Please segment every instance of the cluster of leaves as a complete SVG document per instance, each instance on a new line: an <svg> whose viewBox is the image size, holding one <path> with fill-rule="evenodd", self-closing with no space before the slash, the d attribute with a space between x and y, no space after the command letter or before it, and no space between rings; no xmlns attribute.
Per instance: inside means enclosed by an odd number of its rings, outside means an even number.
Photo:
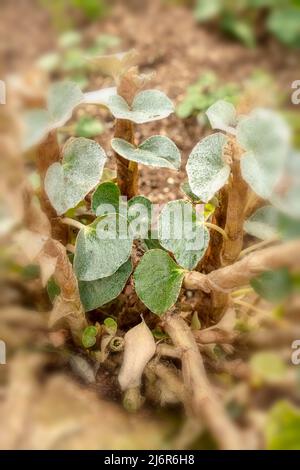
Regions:
<svg viewBox="0 0 300 470"><path fill-rule="evenodd" d="M176 113L180 118L184 119L194 115L198 115L200 119L203 115L203 114L212 104L221 99L225 99L235 105L241 90L237 83L227 83L224 85L220 83L215 73L210 71L201 75L201 77L194 83L187 88L184 99L177 105Z"/></svg>
<svg viewBox="0 0 300 470"><path fill-rule="evenodd" d="M265 30L277 37L283 44L293 47L300 47L300 13L299 2L295 0L245 0L242 2L232 2L229 0L197 0L195 11L195 17L200 22L204 22L217 20L221 29L229 35L237 39L249 47L254 47L257 41L256 36L256 29L263 18ZM265 20L266 11L268 12Z"/></svg>
<svg viewBox="0 0 300 470"><path fill-rule="evenodd" d="M263 70L255 69L251 74L243 83L243 85L233 82L228 82L224 85L213 71L204 72L199 79L187 88L184 98L177 106L176 110L177 116L183 119L193 116L197 116L198 122L202 125L210 125L205 113L205 111L217 101L224 100L236 106L244 97L251 96L263 96L268 104L278 106L285 97L280 94L275 82L273 78Z"/></svg>
<svg viewBox="0 0 300 470"><path fill-rule="evenodd" d="M134 272L133 277L136 293L142 301L152 312L161 315L173 306L177 300L186 271L194 269L204 256L209 244L210 236L207 226L207 221L213 213L218 192L231 178L231 161L225 158L226 150L233 137L242 150L240 165L242 177L253 191L271 205L262 208L245 222L245 231L261 239L276 237L286 239L299 237L299 168L300 156L291 149L289 128L279 114L265 109L256 109L246 116L239 116L231 103L221 100L210 106L206 113L212 127L216 132L200 141L194 148L189 156L186 166L188 181L182 188L188 200L181 199L167 203L158 217L156 237L150 232L149 219L142 240L146 251ZM132 198L127 205L120 203L120 190L113 181L100 182L107 156L103 148L94 141L81 137L66 142L61 163L54 163L48 169L45 179L45 190L58 215L62 215L84 203L85 197L91 193L91 203L88 209L92 224L81 225L76 240L73 267L79 282L81 299L86 310L92 310L108 303L120 294L132 273L131 256L134 238L140 239L140 235L128 229L139 213L140 205L151 213L151 202L143 196ZM83 94L75 83L65 82L54 85L50 92L47 110L35 110L38 129L31 127L35 138L30 143L37 143L51 130L65 123L70 117L74 108L93 99L107 108L116 119L128 120L138 124L150 122L167 117L174 111L173 104L166 95L156 90L139 91L130 105L116 92L116 88ZM165 136L156 135L136 146L120 138L113 138L111 142L112 149L129 161L161 168L180 169L180 153L174 142ZM131 61L129 55L106 56L98 61L113 73ZM172 235L177 227L176 214L180 214L181 220L185 211L189 212L191 222L178 239ZM264 295L269 290L270 276L266 274L253 282L254 288ZM283 272L273 276L277 283L287 275ZM113 214L106 210L108 204L114 209ZM167 236L164 229L168 224L170 231ZM189 243L195 239L198 243L196 247Z"/></svg>

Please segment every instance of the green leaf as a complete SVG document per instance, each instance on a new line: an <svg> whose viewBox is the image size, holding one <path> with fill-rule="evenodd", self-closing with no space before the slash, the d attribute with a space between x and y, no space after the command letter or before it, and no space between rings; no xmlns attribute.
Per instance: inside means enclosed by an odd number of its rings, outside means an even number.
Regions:
<svg viewBox="0 0 300 470"><path fill-rule="evenodd" d="M292 279L290 274L287 268L282 268L277 270L271 271L267 271L261 274L257 277L251 280L250 284L258 295L267 300L271 302L277 303L282 301L288 297L292 290Z"/></svg>
<svg viewBox="0 0 300 470"><path fill-rule="evenodd" d="M56 283L52 276L48 281L47 286L47 292L50 300L53 304L55 298L59 295L61 291L60 287L56 284Z"/></svg>
<svg viewBox="0 0 300 470"><path fill-rule="evenodd" d="M95 326L89 326L85 328L82 334L82 343L85 348L89 348L93 347L96 343L98 330L97 329Z"/></svg>
<svg viewBox="0 0 300 470"><path fill-rule="evenodd" d="M123 290L132 271L132 267L131 260L127 260L115 273L110 276L88 282L84 281L79 282L80 297L83 305L86 311L94 310L108 303L117 297Z"/></svg>
<svg viewBox="0 0 300 470"><path fill-rule="evenodd" d="M64 81L62 82L58 82L50 86L47 101L47 110L37 109L26 112L24 116L25 132L23 143L24 150L27 150L34 145L38 144L50 131L64 125L71 117L73 112L74 108L85 100L85 96L81 91L79 87L76 83L69 81Z"/></svg>
<svg viewBox="0 0 300 470"><path fill-rule="evenodd" d="M274 9L271 13L267 21L267 26L270 32L271 32L284 44L288 46L296 47L300 47L300 9L298 4L298 7L288 6L286 8L278 9Z"/></svg>
<svg viewBox="0 0 300 470"><path fill-rule="evenodd" d="M249 117L242 119L237 126L237 139L240 145L244 148L245 152L241 160L241 166L242 176L252 189L260 196L265 199L269 199L283 172L284 165L288 154L290 135L289 129L284 120L277 114L271 111L264 109L259 109L252 112Z"/></svg>
<svg viewBox="0 0 300 470"><path fill-rule="evenodd" d="M110 276L116 272L130 257L132 246L132 239L127 232L127 221L122 216L114 214L109 214L96 221L80 230L78 234L75 247L74 268L76 274L79 280L92 281Z"/></svg>
<svg viewBox="0 0 300 470"><path fill-rule="evenodd" d="M136 147L124 140L119 138L112 139L111 144L112 147L115 152L128 160L156 167L159 167L175 169L179 169L181 160L180 153L176 145L167 137L157 135L149 138L140 145Z"/></svg>
<svg viewBox="0 0 300 470"><path fill-rule="evenodd" d="M251 24L247 21L236 16L230 13L228 13L223 16L221 23L221 27L226 33L242 42L242 43L248 47L255 47L256 43L255 33L254 29Z"/></svg>
<svg viewBox="0 0 300 470"><path fill-rule="evenodd" d="M104 150L94 141L83 138L72 138L68 140L63 149L63 157L62 164L57 162L53 164L48 168L45 179L45 189L48 197L52 205L59 215L76 206L96 185L101 177L106 157Z"/></svg>
<svg viewBox="0 0 300 470"><path fill-rule="evenodd" d="M273 383L277 381L282 379L286 373L287 369L286 365L282 359L279 355L273 352L260 352L255 354L251 357L250 364L249 363L251 372L252 380L254 384L261 385L261 383Z"/></svg>
<svg viewBox="0 0 300 470"><path fill-rule="evenodd" d="M84 96L77 84L70 81L64 81L55 83L51 86L49 90L47 104L48 102L48 109L51 120L53 126L58 127L65 124L65 122L71 118L74 108L82 102L84 98Z"/></svg>
<svg viewBox="0 0 300 470"><path fill-rule="evenodd" d="M96 136L100 134L104 131L104 127L102 123L97 119L93 118L89 116L82 116L78 121L75 128L75 133L78 137L82 137L91 138Z"/></svg>
<svg viewBox="0 0 300 470"><path fill-rule="evenodd" d="M25 151L32 147L40 142L51 129L50 119L49 115L47 111L42 109L36 109L25 112L23 116L24 122L24 134L22 146Z"/></svg>
<svg viewBox="0 0 300 470"><path fill-rule="evenodd" d="M295 407L287 401L279 401L269 411L265 429L266 443L267 450L300 450L300 409Z"/></svg>
<svg viewBox="0 0 300 470"><path fill-rule="evenodd" d="M216 133L205 138L194 147L188 159L186 168L190 187L193 193L197 195L203 202L207 202L212 199L216 192L224 186L227 181L230 174L230 167L223 159L223 150L227 140L225 136L221 133Z"/></svg>
<svg viewBox="0 0 300 470"><path fill-rule="evenodd" d="M164 313L174 305L179 295L184 276L184 272L172 259L166 252L157 249L146 252L137 267L134 274L135 289L138 296L145 305L153 312L159 315Z"/></svg>
<svg viewBox="0 0 300 470"><path fill-rule="evenodd" d="M106 181L108 182L101 183L96 189L92 196L92 200L91 205L92 209L97 216L104 215L103 210L107 212L108 205L113 207L118 214L119 210L120 198L121 194L118 185L110 181Z"/></svg>
<svg viewBox="0 0 300 470"><path fill-rule="evenodd" d="M189 200L195 203L200 203L201 201L201 200L198 196L193 193L187 180L185 182L181 184L180 188L183 193L187 196Z"/></svg>
<svg viewBox="0 0 300 470"><path fill-rule="evenodd" d="M115 118L129 120L139 124L153 121L165 118L174 112L174 107L172 102L165 94L158 90L145 90L147 91L142 91L136 95L130 108L124 99L120 95L112 96L109 100L108 107Z"/></svg>
<svg viewBox="0 0 300 470"><path fill-rule="evenodd" d="M141 238L145 238L150 230L151 226L152 205L151 201L147 198L143 196L136 196L128 201L128 211L127 215L130 228L130 232L132 233L133 237L137 239Z"/></svg>
<svg viewBox="0 0 300 470"><path fill-rule="evenodd" d="M209 232L204 225L204 219L203 214L197 217L195 208L189 202L182 200L168 202L161 212L158 221L158 226L159 240L163 248L173 253L178 264L184 268L190 270L194 269L204 255L209 243Z"/></svg>
<svg viewBox="0 0 300 470"><path fill-rule="evenodd" d="M113 318L109 317L104 320L104 325L106 329L109 334L116 334L118 326L116 321Z"/></svg>
<svg viewBox="0 0 300 470"><path fill-rule="evenodd" d="M210 106L206 112L206 114L213 129L218 129L227 132L235 134L235 127L237 124L237 114L235 108L233 104L223 100L219 100L211 106Z"/></svg>

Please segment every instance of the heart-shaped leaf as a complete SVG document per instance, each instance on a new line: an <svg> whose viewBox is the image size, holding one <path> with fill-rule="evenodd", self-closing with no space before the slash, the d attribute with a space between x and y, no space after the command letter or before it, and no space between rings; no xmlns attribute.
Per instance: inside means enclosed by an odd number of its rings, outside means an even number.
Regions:
<svg viewBox="0 0 300 470"><path fill-rule="evenodd" d="M282 174L289 147L290 135L289 129L283 119L278 115L270 110L260 109L252 112L250 116L245 118L240 121L237 127L237 140L246 152L241 159L241 169L243 178L256 193L263 198L269 199L275 186L278 182Z"/></svg>
<svg viewBox="0 0 300 470"><path fill-rule="evenodd" d="M33 146L40 142L44 137L51 129L50 120L49 115L47 111L42 109L34 109L24 113L23 117L24 123L24 135L23 142L22 146L24 151L28 150Z"/></svg>
<svg viewBox="0 0 300 470"><path fill-rule="evenodd" d="M94 141L83 138L77 138L68 140L63 149L63 157L62 164L57 162L51 165L48 169L45 179L45 189L51 203L59 215L64 213L71 208L74 208L93 188L97 184L101 177L106 157L104 150Z"/></svg>
<svg viewBox="0 0 300 470"><path fill-rule="evenodd" d="M28 150L32 146L36 145L52 130L62 126L71 118L74 108L81 104L99 104L107 107L109 99L116 94L116 87L112 87L85 93L82 93L79 86L75 82L67 81L55 83L50 87L47 100L47 109L37 109L26 112L24 116L24 124L25 130L24 135L23 146L24 150Z"/></svg>
<svg viewBox="0 0 300 470"><path fill-rule="evenodd" d="M180 152L175 144L167 137L157 135L149 138L140 145L136 147L124 140L119 138L112 139L111 144L112 147L115 152L128 160L156 167L159 167L175 169L179 169L181 160Z"/></svg>
<svg viewBox="0 0 300 470"><path fill-rule="evenodd" d="M115 118L129 120L134 122L140 124L157 120L162 119L168 116L175 110L172 102L165 94L158 90L145 90L137 94L134 99L130 107L124 99L118 95L111 97L108 102L108 107Z"/></svg>
<svg viewBox="0 0 300 470"><path fill-rule="evenodd" d="M81 301L86 311L89 311L100 307L115 299L123 290L132 271L132 267L131 260L127 260L115 273L110 276L88 282L84 281L79 281L79 288Z"/></svg>
<svg viewBox="0 0 300 470"><path fill-rule="evenodd" d="M128 233L127 226L127 220L121 216L116 214L110 214L97 220L80 230L77 237L75 249L74 264L74 269L78 279L85 281L92 281L110 276L116 272L128 259L131 253L132 243L132 239Z"/></svg>
<svg viewBox="0 0 300 470"><path fill-rule="evenodd" d="M196 145L189 156L186 168L190 187L193 193L199 197L203 202L207 202L212 199L216 192L226 184L230 173L230 166L223 160L223 150L227 140L225 136L221 133L217 133L203 139L203 140Z"/></svg>
<svg viewBox="0 0 300 470"><path fill-rule="evenodd" d="M84 100L84 96L79 87L76 83L69 81L64 81L55 83L50 87L48 95L47 106L51 121L52 125L56 127L62 126L68 120L69 120L75 107L80 104Z"/></svg>
<svg viewBox="0 0 300 470"><path fill-rule="evenodd" d="M234 134L236 133L235 128L237 124L237 114L235 108L233 104L223 100L219 100L211 106L210 106L206 112L206 114L213 129L217 129Z"/></svg>
<svg viewBox="0 0 300 470"><path fill-rule="evenodd" d="M104 215L105 211L109 211L108 210L111 205L115 212L119 213L119 209L120 199L121 194L118 186L114 183L110 181L102 183L98 186L93 194L92 199L92 208L94 212L97 216Z"/></svg>
<svg viewBox="0 0 300 470"><path fill-rule="evenodd" d="M187 180L185 182L181 184L180 188L182 192L186 195L189 200L195 203L200 203L201 201L199 197L193 193Z"/></svg>
<svg viewBox="0 0 300 470"><path fill-rule="evenodd" d="M146 252L137 267L134 274L135 289L138 296L141 300L150 310L158 315L162 314L172 307L175 303L179 295L184 275L184 270L179 267L166 252L157 249Z"/></svg>
<svg viewBox="0 0 300 470"><path fill-rule="evenodd" d="M105 88L89 92L84 93L84 97L83 102L86 104L98 104L107 107L109 100L112 96L117 95L117 88L115 87L107 87L109 88Z"/></svg>
<svg viewBox="0 0 300 470"><path fill-rule="evenodd" d="M162 246L167 250L172 252L178 264L184 268L191 270L196 267L198 263L204 255L209 243L209 232L204 225L204 218L203 213L197 216L195 208L189 202L182 200L168 202L161 212L158 222L158 226L159 240Z"/></svg>

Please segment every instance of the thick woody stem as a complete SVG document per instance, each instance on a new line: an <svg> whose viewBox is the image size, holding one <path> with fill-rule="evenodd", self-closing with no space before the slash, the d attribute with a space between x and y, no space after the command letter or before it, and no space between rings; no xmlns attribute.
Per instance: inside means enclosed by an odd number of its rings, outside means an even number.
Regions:
<svg viewBox="0 0 300 470"><path fill-rule="evenodd" d="M68 227L62 223L55 210L52 206L44 189L44 182L47 170L48 170L49 166L56 162L59 162L61 158L59 145L57 138L56 131L51 131L47 137L39 146L37 154L37 167L41 180L41 189L40 200L42 209L48 217L51 227L52 237L57 240L66 245L68 238Z"/></svg>
<svg viewBox="0 0 300 470"><path fill-rule="evenodd" d="M241 438L241 434L228 417L220 401L216 395L207 378L201 355L192 332L184 320L178 316L170 314L166 316L164 323L164 329L169 335L175 347L181 350L182 371L185 389L186 403L187 407L191 408L195 415L204 421L207 427L217 442L220 448L226 450L244 448Z"/></svg>
<svg viewBox="0 0 300 470"><path fill-rule="evenodd" d="M67 255L65 247L59 242L50 238L46 243L44 249L45 253L49 256L57 259L55 271L53 276L61 291L58 300L60 303L60 308L68 312L69 313L65 316L65 320L69 327L74 340L77 344L81 344L81 337L83 329L87 326L87 321L85 316L85 312L81 303L77 279L74 273L72 265Z"/></svg>
<svg viewBox="0 0 300 470"><path fill-rule="evenodd" d="M240 166L240 156L241 150L234 140L230 142L231 147L232 163L231 167L232 175L228 189L228 199L226 219L225 230L227 238L223 240L223 244L221 256L221 260L222 266L227 266L235 262L241 252L243 245L243 230L246 204L248 199L248 186L242 177Z"/></svg>
<svg viewBox="0 0 300 470"><path fill-rule="evenodd" d="M138 163L128 161L121 156L115 153L117 165L117 181L122 195L126 196L129 199L135 196L138 192ZM121 77L117 88L118 94L124 98L128 105L131 105L136 93L140 87L140 81L138 77L136 68L134 66ZM127 120L116 120L114 138L121 138L134 145L134 126L132 122Z"/></svg>
<svg viewBox="0 0 300 470"><path fill-rule="evenodd" d="M300 240L295 240L283 244L279 246L273 246L250 254L234 264L217 270L207 275L194 271L186 274L184 282L186 288L193 290L200 289L207 293L217 291L225 294L237 288L247 285L253 278L266 271L273 270L285 267L290 268L299 268L300 264Z"/></svg>

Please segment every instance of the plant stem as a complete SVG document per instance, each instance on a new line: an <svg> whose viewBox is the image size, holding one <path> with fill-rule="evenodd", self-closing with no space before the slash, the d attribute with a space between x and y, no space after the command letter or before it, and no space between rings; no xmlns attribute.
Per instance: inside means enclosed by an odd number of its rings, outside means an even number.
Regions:
<svg viewBox="0 0 300 470"><path fill-rule="evenodd" d="M204 420L207 427L217 442L220 448L225 450L236 449L241 449L244 447L241 441L241 434L230 420L209 382L207 378L201 355L192 332L184 320L178 316L170 314L166 316L164 323L164 329L169 335L175 347L181 350L182 371L185 389L186 405L188 408L192 408L193 413L199 418Z"/></svg>
<svg viewBox="0 0 300 470"><path fill-rule="evenodd" d="M218 291L221 293L228 293L233 290L247 285L253 278L266 271L278 269L282 267L293 268L299 267L300 263L300 240L294 240L278 246L270 247L264 249L250 254L232 265L221 268L206 275L195 271L186 274L184 282L187 289L194 290L200 289L207 293Z"/></svg>
<svg viewBox="0 0 300 470"><path fill-rule="evenodd" d="M222 266L227 266L236 261L242 249L243 241L245 208L248 200L248 186L242 177L240 166L240 156L241 150L234 140L231 143L231 149L233 163L231 167L232 171L232 177L229 184L228 193L228 201L226 218L225 231L228 238L223 240L223 244L221 256L221 260Z"/></svg>
<svg viewBox="0 0 300 470"><path fill-rule="evenodd" d="M121 156L115 153L117 165L117 182L122 195L130 199L138 193L138 163L128 161ZM126 72L120 79L117 89L118 94L123 97L130 107L135 95L140 86L140 82L138 78L136 67L133 67ZM123 120L116 119L114 137L123 139L134 145L134 126L131 121L122 119Z"/></svg>
<svg viewBox="0 0 300 470"><path fill-rule="evenodd" d="M85 227L85 225L78 221L74 219L65 217L61 221L62 223L66 225L71 226L80 230L81 229Z"/></svg>

